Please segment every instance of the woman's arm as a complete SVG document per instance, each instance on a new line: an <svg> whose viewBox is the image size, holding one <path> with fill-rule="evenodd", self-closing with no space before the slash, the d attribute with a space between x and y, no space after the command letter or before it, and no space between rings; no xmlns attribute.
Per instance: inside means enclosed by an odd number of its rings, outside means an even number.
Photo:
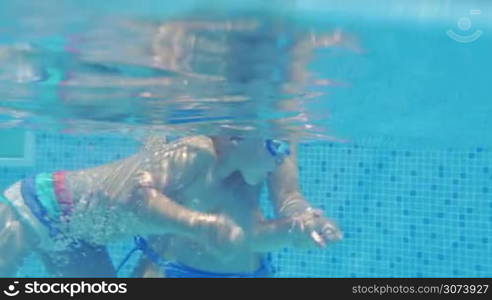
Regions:
<svg viewBox="0 0 492 300"><path fill-rule="evenodd" d="M299 172L297 162L297 145L291 145L291 154L284 159L283 163L274 170L270 175L268 179L269 196L279 217L287 217L296 219L300 226L301 231L320 247L324 247L328 241L335 241L342 238L342 234L338 227L330 220L323 216L322 210L314 209L302 194L299 182Z"/></svg>
<svg viewBox="0 0 492 300"><path fill-rule="evenodd" d="M293 144L291 146L291 154L285 158L281 165L280 165L272 172L268 178L269 197L273 204L277 215L280 217L289 217L295 214L303 212L311 206L302 194L299 182L299 173L297 161L297 145Z"/></svg>

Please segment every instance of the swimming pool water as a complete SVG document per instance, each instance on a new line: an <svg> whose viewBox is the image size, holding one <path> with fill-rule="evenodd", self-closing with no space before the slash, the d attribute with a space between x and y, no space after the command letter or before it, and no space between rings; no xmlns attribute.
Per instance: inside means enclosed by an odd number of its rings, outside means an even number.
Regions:
<svg viewBox="0 0 492 300"><path fill-rule="evenodd" d="M492 272L492 247L491 243L492 223L492 151L486 148L454 149L428 151L349 144L323 143L313 143L300 146L300 157L301 179L304 192L308 199L321 208L341 225L345 235L344 240L324 250L306 251L288 249L272 254L272 260L279 277L488 277ZM24 176L42 171L84 168L127 156L136 150L137 144L134 140L113 136L96 136L74 137L38 131L37 136L36 164L29 168L14 168L0 167L0 187L2 188ZM31 277L45 275L40 263L33 257L26 262L19 275ZM110 246L114 261L117 265L132 246L131 240ZM121 276L128 276L136 255L123 270ZM267 211L272 211L264 198L263 205Z"/></svg>
<svg viewBox="0 0 492 300"><path fill-rule="evenodd" d="M315 100L302 99L307 115L322 116L314 122L332 135L347 142L312 142L301 144L299 162L303 192L310 201L339 223L344 233L344 240L324 250L305 251L288 249L273 253L272 260L278 277L490 277L492 273L492 127L491 86L489 82L492 75L490 1L461 1L446 0L424 1L378 1L372 0L328 1L304 0L282 11L292 19L293 28L331 33L341 30L349 37L354 49L329 48L316 50L308 66L314 81L337 83L324 85L308 84L306 93L320 94ZM121 1L78 1L76 10L71 3L49 0L37 3L20 0L0 3L0 60L4 49L21 42L32 41L42 46L39 57L35 52L32 68L22 69L21 75L50 75L48 80L23 86L12 84L10 71L0 70L0 128L19 127L33 130L35 137L35 159L22 166L0 165L0 191L19 179L38 173L66 169L71 170L95 166L133 154L139 145L135 140L120 133L107 134L84 123L85 119L99 121L102 128L109 124L111 129L163 121L164 113L157 109L166 101L144 107L145 99L135 100L134 86L127 90L117 85L87 91L71 90L64 85L71 80L63 68L80 67L77 54L64 52L77 33L101 29L86 21L103 17L109 9L120 18L163 18L193 6L194 0L183 1L172 9L161 0L141 0L138 5L121 5ZM130 76L104 60L96 64L72 69L100 83L99 72L115 81L152 74L153 70L123 64L122 70L131 69ZM33 256L28 259L18 275L24 277L46 276L38 259ZM116 266L132 247L132 240L109 246ZM187 85L179 86L177 96L201 96L213 88L201 82L194 92ZM461 43L447 36L448 29L466 36L479 31L484 34L473 43ZM177 119L189 117L189 113L201 116L204 107L185 108L186 104L173 111ZM278 92L276 82L266 91L254 86L244 90L259 98ZM209 101L213 116L230 117L224 103ZM93 134L58 133L76 124ZM103 99L127 99L119 102L85 101L95 95ZM135 255L120 275L129 276ZM266 53L279 61L291 59L278 53ZM268 202L264 196L262 204L265 210L273 214ZM121 45L108 38L113 50L119 49ZM463 22L467 17L473 22L468 29ZM236 76L242 72L234 69L228 75ZM233 112L244 107L231 105ZM57 12L60 18L46 17ZM161 3L160 9L154 9L157 2Z"/></svg>

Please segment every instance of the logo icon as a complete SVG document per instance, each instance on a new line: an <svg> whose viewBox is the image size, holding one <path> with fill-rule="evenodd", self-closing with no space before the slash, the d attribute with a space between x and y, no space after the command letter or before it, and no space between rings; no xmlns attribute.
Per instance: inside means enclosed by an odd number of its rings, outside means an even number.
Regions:
<svg viewBox="0 0 492 300"><path fill-rule="evenodd" d="M465 34L456 33L454 30L450 29L446 32L449 37L454 40L461 43L470 43L475 41L481 37L484 32L481 30L476 30L472 33L467 33L472 27L472 22L469 16L465 16L467 17L462 17L458 20L457 25L461 32ZM470 16L476 15L480 15L482 10L474 9L469 12Z"/></svg>
<svg viewBox="0 0 492 300"><path fill-rule="evenodd" d="M15 296L19 294L20 293L17 289L16 291L16 286L19 282L18 281L14 281L14 284L10 284L7 289L3 291L5 295L10 296Z"/></svg>

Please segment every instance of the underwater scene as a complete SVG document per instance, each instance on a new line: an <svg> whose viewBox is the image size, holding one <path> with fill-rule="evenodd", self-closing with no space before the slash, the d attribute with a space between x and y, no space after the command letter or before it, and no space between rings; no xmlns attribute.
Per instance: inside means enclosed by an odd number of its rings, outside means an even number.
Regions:
<svg viewBox="0 0 492 300"><path fill-rule="evenodd" d="M241 1L204 0L160 1L156 0L56 1L3 0L0 4L0 277L183 277L187 278L342 277L490 277L492 273L492 67L491 1L355 0L263 0Z"/></svg>

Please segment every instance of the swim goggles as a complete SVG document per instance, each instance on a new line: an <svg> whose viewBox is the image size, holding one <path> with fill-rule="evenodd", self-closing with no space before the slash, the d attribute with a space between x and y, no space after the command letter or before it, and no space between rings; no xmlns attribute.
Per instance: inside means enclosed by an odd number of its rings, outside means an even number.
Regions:
<svg viewBox="0 0 492 300"><path fill-rule="evenodd" d="M265 142L265 146L268 152L276 159L276 164L280 164L284 161L285 157L289 156L291 154L290 147L289 143L285 141L274 139L267 139Z"/></svg>

